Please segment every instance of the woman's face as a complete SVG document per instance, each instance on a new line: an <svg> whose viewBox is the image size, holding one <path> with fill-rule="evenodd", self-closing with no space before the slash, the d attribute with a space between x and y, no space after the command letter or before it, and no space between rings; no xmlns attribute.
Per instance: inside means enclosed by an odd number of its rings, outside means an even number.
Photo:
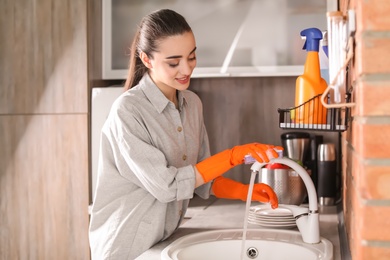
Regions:
<svg viewBox="0 0 390 260"><path fill-rule="evenodd" d="M159 42L158 51L152 54L153 58L149 59L149 68L150 76L158 87L165 93L171 88L179 90L184 90L188 88L190 81L190 77L196 65L196 56L195 52L196 48L195 38L192 32L186 32L186 33L165 38Z"/></svg>

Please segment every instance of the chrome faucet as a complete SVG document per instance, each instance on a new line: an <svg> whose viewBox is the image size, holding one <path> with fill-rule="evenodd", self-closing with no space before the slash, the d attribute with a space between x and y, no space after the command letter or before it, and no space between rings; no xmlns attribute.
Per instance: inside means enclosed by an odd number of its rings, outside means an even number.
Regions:
<svg viewBox="0 0 390 260"><path fill-rule="evenodd" d="M311 178L304 168L294 161L290 159L286 158L274 158L276 159L271 159L269 163L276 163L283 164L288 166L292 168L302 179L306 187L308 195L309 204L309 208L294 205L290 205L280 204L279 207L287 209L291 211L293 215L296 220L297 227L302 236L303 242L311 244L315 244L320 242L319 221L318 205L317 200L317 195L315 187ZM262 167L268 163L260 163L256 161L251 167L252 172L259 172Z"/></svg>

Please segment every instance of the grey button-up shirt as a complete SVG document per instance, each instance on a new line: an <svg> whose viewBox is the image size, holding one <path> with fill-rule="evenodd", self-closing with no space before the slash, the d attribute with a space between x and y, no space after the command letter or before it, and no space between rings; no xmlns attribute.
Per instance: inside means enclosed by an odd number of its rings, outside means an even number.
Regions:
<svg viewBox="0 0 390 260"><path fill-rule="evenodd" d="M202 104L198 96L194 93L188 90L178 92L179 110L163 94L153 82L147 73L139 84L121 95L114 103L102 130L97 184L91 217L89 234L92 259L133 259L148 249L156 243L170 236L178 227L186 211L189 200L195 192L200 196L207 199L210 193L210 184L203 185L194 190L195 182L195 174L193 166L198 162L210 156L209 143L203 120Z"/></svg>

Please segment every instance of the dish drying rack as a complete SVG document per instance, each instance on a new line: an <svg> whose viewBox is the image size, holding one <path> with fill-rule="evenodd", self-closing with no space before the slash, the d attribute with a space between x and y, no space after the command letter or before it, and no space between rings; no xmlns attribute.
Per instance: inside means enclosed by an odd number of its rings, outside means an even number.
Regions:
<svg viewBox="0 0 390 260"><path fill-rule="evenodd" d="M319 94L300 105L296 107L281 109L283 108L278 108L279 118L279 127L285 129L297 129L312 130L325 131L342 132L347 130L350 117L350 108L348 107L326 108L322 106L321 99L322 94ZM351 94L346 92L346 102L349 103L351 98ZM299 120L298 117L302 117L307 118L304 120ZM314 110L318 113L313 113Z"/></svg>

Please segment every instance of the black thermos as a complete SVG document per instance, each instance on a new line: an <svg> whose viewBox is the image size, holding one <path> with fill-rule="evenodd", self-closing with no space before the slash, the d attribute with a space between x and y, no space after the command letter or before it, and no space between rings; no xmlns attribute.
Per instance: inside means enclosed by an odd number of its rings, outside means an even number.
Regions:
<svg viewBox="0 0 390 260"><path fill-rule="evenodd" d="M337 194L337 168L336 153L334 144L330 143L322 144L318 145L317 166L317 191L319 203L321 205L334 205Z"/></svg>

